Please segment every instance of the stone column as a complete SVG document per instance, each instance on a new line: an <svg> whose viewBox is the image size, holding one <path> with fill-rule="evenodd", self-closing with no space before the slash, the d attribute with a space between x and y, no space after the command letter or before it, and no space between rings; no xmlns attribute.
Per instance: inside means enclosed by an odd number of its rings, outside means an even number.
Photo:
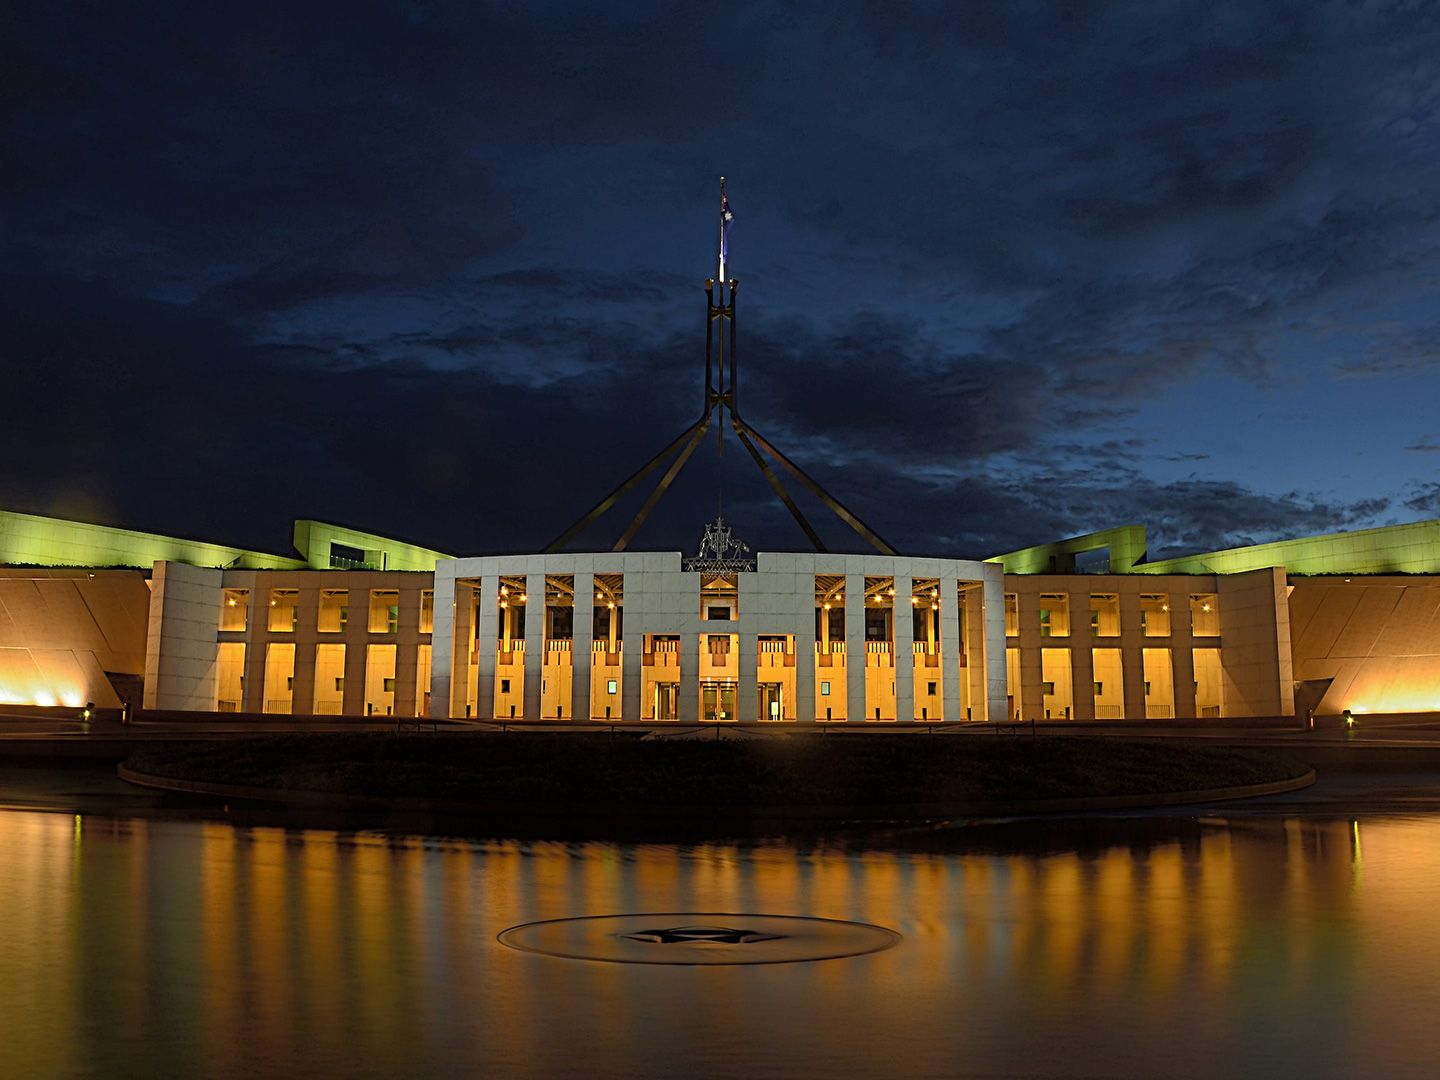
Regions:
<svg viewBox="0 0 1440 1080"><path fill-rule="evenodd" d="M813 598L805 607L804 612L796 619L794 636L795 662L795 714L797 723L813 723L816 717L816 644L814 603Z"/></svg>
<svg viewBox="0 0 1440 1080"><path fill-rule="evenodd" d="M1120 642L1123 678L1124 713L1127 719L1146 719L1146 704L1144 686L1143 648L1147 642L1153 640L1158 646L1162 639L1146 639L1141 626L1140 592L1127 590L1119 593L1121 633Z"/></svg>
<svg viewBox="0 0 1440 1080"><path fill-rule="evenodd" d="M364 639L368 618L359 620L351 619L347 626L345 658L344 663L344 686L342 698L342 715L364 717L366 713L366 675L368 659L368 641ZM366 611L368 612L368 589L366 595ZM360 634L353 633L358 626Z"/></svg>
<svg viewBox="0 0 1440 1080"><path fill-rule="evenodd" d="M987 720L996 723L1006 716L1006 648L1004 598L1005 585L1003 565L996 563L983 565L985 665L987 689L986 696Z"/></svg>
<svg viewBox="0 0 1440 1080"><path fill-rule="evenodd" d="M593 657L593 615L594 595L593 574L577 572L574 576L574 591L571 652L572 673L571 718L581 721L591 719L592 697L591 676Z"/></svg>
<svg viewBox="0 0 1440 1080"><path fill-rule="evenodd" d="M413 717L418 715L421 690L418 686L418 649L421 587L406 587L413 578L402 579L399 589L399 624L395 637L396 649L394 715L404 717Z"/></svg>
<svg viewBox="0 0 1440 1080"><path fill-rule="evenodd" d="M677 713L679 721L692 723L705 718L700 717L699 686L699 635L695 633L686 633L682 632L679 636L680 689Z"/></svg>
<svg viewBox="0 0 1440 1080"><path fill-rule="evenodd" d="M1194 645L1193 630L1188 591L1174 592L1168 592L1171 620L1171 649L1174 713L1175 717L1197 717L1193 651Z"/></svg>
<svg viewBox="0 0 1440 1080"><path fill-rule="evenodd" d="M526 574L526 617L524 639L525 643L523 705L523 718L529 720L543 718L542 689L547 643L545 639L546 605L546 583L544 572Z"/></svg>
<svg viewBox="0 0 1440 1080"><path fill-rule="evenodd" d="M648 704L642 701L643 689L643 651L644 647L643 620L639 617L627 620L621 617L623 605L612 612L612 618L621 618L620 637L622 656L623 681L620 705L620 718L640 720Z"/></svg>
<svg viewBox="0 0 1440 1080"><path fill-rule="evenodd" d="M866 691L867 657L865 649L865 578L863 574L847 574L845 590L845 626L847 689L847 720L852 723L866 721Z"/></svg>
<svg viewBox="0 0 1440 1080"><path fill-rule="evenodd" d="M942 720L956 721L965 719L961 707L961 682L962 670L959 665L961 642L961 628L959 594L959 583L956 574L941 575L939 583L940 607L936 614L942 686Z"/></svg>
<svg viewBox="0 0 1440 1080"><path fill-rule="evenodd" d="M912 590L912 577L896 575L893 580L895 592L892 604L892 642L894 667L895 705L895 720L909 722L915 719L914 692L915 671Z"/></svg>
<svg viewBox="0 0 1440 1080"><path fill-rule="evenodd" d="M476 657L473 673L467 664L462 710L468 698L469 679L476 678L476 702L474 712L479 719L489 720L494 718L497 657L498 598L500 585L499 572L481 576L472 594L475 599L474 614L467 618L467 635L463 642L457 640L457 649L469 649L468 633L472 627L476 636Z"/></svg>
<svg viewBox="0 0 1440 1080"><path fill-rule="evenodd" d="M455 608L456 600L455 565L454 560L439 560L436 565L434 578L433 623L431 638L431 681L430 716L437 719L464 714L463 705L457 714L452 707L452 675L457 621Z"/></svg>

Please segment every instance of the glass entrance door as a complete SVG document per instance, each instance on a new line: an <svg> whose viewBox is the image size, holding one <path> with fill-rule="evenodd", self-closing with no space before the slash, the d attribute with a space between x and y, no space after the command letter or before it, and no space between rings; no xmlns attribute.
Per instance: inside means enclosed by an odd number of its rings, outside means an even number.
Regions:
<svg viewBox="0 0 1440 1080"><path fill-rule="evenodd" d="M736 717L735 705L736 697L736 685L734 681L706 680L701 683L701 718L703 722L735 721Z"/></svg>
<svg viewBox="0 0 1440 1080"><path fill-rule="evenodd" d="M679 684L674 682L662 682L654 684L654 716L656 720L676 720L678 716L678 706Z"/></svg>
<svg viewBox="0 0 1440 1080"><path fill-rule="evenodd" d="M780 682L774 683L760 683L758 689L758 704L757 717L762 721L778 722L784 719L783 686Z"/></svg>

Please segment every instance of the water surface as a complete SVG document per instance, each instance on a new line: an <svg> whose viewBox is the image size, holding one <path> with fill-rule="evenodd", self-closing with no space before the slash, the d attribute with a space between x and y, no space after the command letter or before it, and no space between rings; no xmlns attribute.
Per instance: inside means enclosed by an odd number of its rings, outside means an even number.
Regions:
<svg viewBox="0 0 1440 1080"><path fill-rule="evenodd" d="M889 851L832 845L641 845L454 840L11 809L0 812L0 1058L5 1076L669 1076L1433 1076L1440 1051L1440 816L1261 814L1224 817L1107 817L898 837ZM535 920L642 911L800 914L878 924L904 935L894 949L849 959L755 967L665 967L568 960L507 949L495 939L504 928Z"/></svg>

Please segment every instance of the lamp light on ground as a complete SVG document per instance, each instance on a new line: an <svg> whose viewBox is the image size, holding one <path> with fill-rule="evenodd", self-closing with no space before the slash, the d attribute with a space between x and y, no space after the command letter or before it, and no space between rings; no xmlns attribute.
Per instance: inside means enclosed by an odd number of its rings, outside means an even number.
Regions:
<svg viewBox="0 0 1440 1080"><path fill-rule="evenodd" d="M1347 730L1353 730L1356 725L1356 721L1350 709L1345 709L1342 714L1345 726Z"/></svg>

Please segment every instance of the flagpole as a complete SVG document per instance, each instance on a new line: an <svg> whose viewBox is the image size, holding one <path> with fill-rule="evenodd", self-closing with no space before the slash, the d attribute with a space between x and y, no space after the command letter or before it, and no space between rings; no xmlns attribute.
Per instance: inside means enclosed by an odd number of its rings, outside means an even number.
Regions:
<svg viewBox="0 0 1440 1080"><path fill-rule="evenodd" d="M717 280L720 284L723 293L726 276L726 238L725 233L726 223L725 219L726 209L725 176L720 176L720 199L719 230L717 252L718 271Z"/></svg>

